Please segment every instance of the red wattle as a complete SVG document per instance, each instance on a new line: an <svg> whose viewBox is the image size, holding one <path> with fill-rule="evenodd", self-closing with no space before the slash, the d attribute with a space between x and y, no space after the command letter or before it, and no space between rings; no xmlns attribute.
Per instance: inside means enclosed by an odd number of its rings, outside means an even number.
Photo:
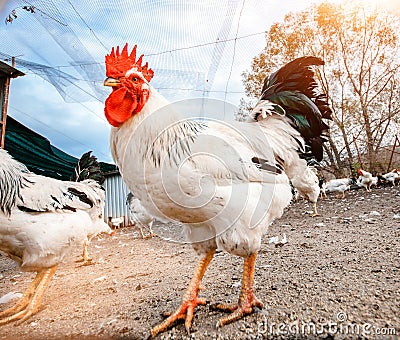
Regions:
<svg viewBox="0 0 400 340"><path fill-rule="evenodd" d="M130 93L126 87L122 87L113 91L105 101L105 115L109 123L114 127L118 127L128 119L130 118L133 112L137 105L136 98Z"/></svg>

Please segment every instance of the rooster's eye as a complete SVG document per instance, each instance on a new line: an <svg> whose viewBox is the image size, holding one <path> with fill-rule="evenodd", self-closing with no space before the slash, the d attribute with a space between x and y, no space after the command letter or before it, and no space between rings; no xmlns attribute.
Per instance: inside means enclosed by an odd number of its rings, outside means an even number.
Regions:
<svg viewBox="0 0 400 340"><path fill-rule="evenodd" d="M133 78L131 79L134 83L135 82L139 81L139 78L135 77L131 77Z"/></svg>

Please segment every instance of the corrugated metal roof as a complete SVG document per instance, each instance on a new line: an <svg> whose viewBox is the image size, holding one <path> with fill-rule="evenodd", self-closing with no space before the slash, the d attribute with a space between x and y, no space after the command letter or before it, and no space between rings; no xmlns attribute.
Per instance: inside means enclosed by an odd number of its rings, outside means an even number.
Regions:
<svg viewBox="0 0 400 340"><path fill-rule="evenodd" d="M0 74L2 73L11 78L15 78L19 76L23 76L25 75L24 73L9 65L1 61L0 62Z"/></svg>

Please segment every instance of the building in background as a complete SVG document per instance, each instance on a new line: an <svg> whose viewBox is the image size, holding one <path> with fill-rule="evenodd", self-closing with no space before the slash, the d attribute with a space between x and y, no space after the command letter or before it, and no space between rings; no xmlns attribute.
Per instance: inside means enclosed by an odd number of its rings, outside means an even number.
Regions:
<svg viewBox="0 0 400 340"><path fill-rule="evenodd" d="M48 139L25 126L9 115L7 116L7 132L5 135L5 148L13 158L26 165L29 170L37 174L62 180L70 180L71 177L78 162L78 158L72 156L53 146ZM108 163L100 162L101 169L106 179L103 185L106 193L104 215L104 220L111 225L111 219L117 219L121 217L122 221L118 226L126 226L129 224L128 207L126 203L126 197L129 192L116 166Z"/></svg>
<svg viewBox="0 0 400 340"><path fill-rule="evenodd" d="M105 187L106 195L104 213L105 218L110 225L112 219L116 220L121 218L121 222L117 224L120 226L129 226L129 208L127 204L126 200L129 190L123 181L119 171L115 171L109 172L104 174L105 178L105 182L103 184L104 189Z"/></svg>

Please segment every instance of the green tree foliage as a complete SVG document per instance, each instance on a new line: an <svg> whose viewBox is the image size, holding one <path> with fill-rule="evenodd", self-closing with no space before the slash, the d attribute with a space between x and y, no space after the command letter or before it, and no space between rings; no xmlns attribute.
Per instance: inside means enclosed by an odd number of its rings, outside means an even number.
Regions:
<svg viewBox="0 0 400 340"><path fill-rule="evenodd" d="M330 139L326 146L326 164L337 176L348 175L348 170L357 160L353 136L357 141L358 148L364 156L363 163L365 169L375 172L384 170L377 155L383 146L391 144L399 128L400 116L400 93L399 89L400 67L400 19L353 1L341 4L323 3L298 13L289 13L282 22L273 24L266 36L266 48L253 59L251 70L244 72L243 79L248 100L242 102L239 115L242 119L244 114L259 95L265 76L295 58L306 55L320 56L325 62L325 66L320 70L316 70L320 85L327 92L333 111L333 119Z"/></svg>

